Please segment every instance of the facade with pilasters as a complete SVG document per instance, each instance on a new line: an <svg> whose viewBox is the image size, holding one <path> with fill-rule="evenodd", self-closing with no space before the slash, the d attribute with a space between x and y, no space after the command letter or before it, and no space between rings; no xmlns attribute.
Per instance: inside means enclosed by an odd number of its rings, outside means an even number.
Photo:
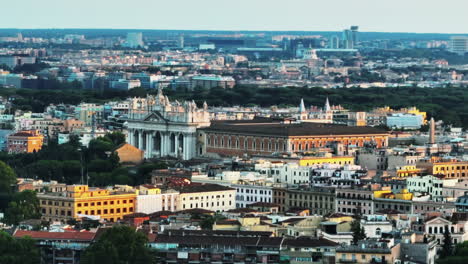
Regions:
<svg viewBox="0 0 468 264"><path fill-rule="evenodd" d="M193 101L188 101L181 103L177 101L171 102L160 90L156 96L149 96L143 100L147 103L139 105L139 100L133 101L137 105L131 107L132 111L129 115L126 125L128 131L127 138L128 143L144 151L145 158L172 156L186 160L190 159L201 153L202 149L201 143L198 142L197 133L198 128L206 127L210 125L209 116L206 103L199 109Z"/></svg>

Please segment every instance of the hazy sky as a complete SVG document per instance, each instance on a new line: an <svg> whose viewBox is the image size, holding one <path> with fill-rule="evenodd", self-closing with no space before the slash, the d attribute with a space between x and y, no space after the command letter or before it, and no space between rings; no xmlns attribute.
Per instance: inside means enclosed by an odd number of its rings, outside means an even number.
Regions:
<svg viewBox="0 0 468 264"><path fill-rule="evenodd" d="M410 32L451 33L468 33L468 0L284 0L139 0L0 0L0 28L127 28L150 29L186 29L227 30L300 30L323 31L339 31L351 25L359 25L361 31Z"/></svg>

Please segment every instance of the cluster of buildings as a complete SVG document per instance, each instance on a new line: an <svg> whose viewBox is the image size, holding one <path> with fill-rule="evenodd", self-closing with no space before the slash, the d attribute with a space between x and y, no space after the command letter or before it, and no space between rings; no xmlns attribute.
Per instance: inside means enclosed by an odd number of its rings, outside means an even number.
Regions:
<svg viewBox="0 0 468 264"><path fill-rule="evenodd" d="M368 53L377 50L388 50L401 51L412 48L429 49L445 49L461 56L467 52L467 36L454 36L446 40L412 40L404 41L374 40L360 41L357 25L343 31L340 37L337 33L322 35L276 35L272 33L264 34L195 34L188 36L180 34L166 35L145 35L141 32L128 32L126 36L114 37L95 37L88 39L83 35L67 34L60 38L41 39L37 38L25 38L20 34L13 37L0 37L0 42L7 42L13 44L11 48L0 49L0 66L4 65L12 70L21 65L45 62L52 67L30 74L13 73L0 67L0 85L8 87L40 89L48 89L52 84L51 79L67 82L78 81L84 88L98 90L106 89L129 90L138 87L153 89L169 87L173 89L187 89L220 87L225 89L232 88L236 85L262 87L321 87L330 88L358 86L363 87L411 87L415 85L422 87L437 87L443 85L463 86L467 84L466 65L449 65L448 60L411 57L397 58L390 56L377 59L365 57ZM80 45L87 48L72 50L60 48L64 45ZM24 48L20 43L38 43L40 48ZM59 46L46 46L51 43Z"/></svg>
<svg viewBox="0 0 468 264"><path fill-rule="evenodd" d="M223 113L225 118L217 118L206 104L201 107L190 101L184 102L172 101L160 91L156 96L130 99L113 105L124 121L120 128L126 135L127 142L115 150L121 161L135 164L154 159L175 160L171 168L151 171L151 181L138 186L117 185L98 188L85 185L69 185L23 178L18 184L18 190L35 190L39 199L42 221L51 223L49 230L31 231L31 222L23 222L13 236L29 236L36 240L45 257L60 257L79 264L81 253L108 227L118 224L131 225L148 236L148 246L155 250L159 263L282 263L435 263L444 242L444 233L449 231L453 245L468 240L468 162L465 155L466 135L463 131L442 131L440 123L426 119L426 114L414 108L396 110L381 108L368 113L376 123L380 114L384 119L398 115L418 116L419 124L428 124L429 132L412 131L392 133L367 125L367 117L351 125L335 112L345 109L330 105L328 99L323 109L305 107L303 101L288 118L286 112L269 116L264 112L251 118L229 118L240 115L231 111ZM94 113L99 106L82 104L75 108L75 118L80 119L76 109L82 112L82 125L105 124L105 112L89 116L86 111ZM353 243L354 226L358 222L366 238ZM91 223L98 228L80 232L80 225ZM213 224L207 227L206 218L213 218ZM49 111L60 112L60 108L50 107ZM20 126L31 123L22 119Z"/></svg>
<svg viewBox="0 0 468 264"><path fill-rule="evenodd" d="M462 66L449 68L447 62L389 58L384 61L365 61L358 52L373 45L359 40L357 26L343 31L343 37L273 35L269 44L259 44L264 36L225 36L215 38L211 35L181 36L167 40L131 32L125 39L116 37L89 39L82 35L71 34L59 39L35 40L19 36L1 41L64 44L82 44L109 48L82 50L0 50L0 63L12 68L34 62L22 58L39 58L52 66L28 76L0 70L0 86L46 89L50 80L81 83L84 88L127 90L138 88L158 89L157 94L98 104L83 102L77 105L49 105L42 114L9 110L20 95L0 99L1 149L10 153L36 153L48 142L66 143L75 135L84 147L93 139L112 131L121 131L127 141L114 150L123 166L129 167L155 161L166 161L170 168L151 171L150 181L137 186L115 185L96 187L83 184L68 184L31 179L19 179L17 191L32 190L37 192L41 219L23 221L12 233L15 237L30 236L40 248L43 263L79 263L84 250L96 241L108 227L124 224L135 227L135 232L143 232L159 263L435 263L448 232L453 245L468 240L468 136L462 128L446 126L414 107L395 109L385 107L363 112L354 112L326 100L323 107L306 106L303 100L295 107L214 107L189 101L171 100L161 92L163 88L205 90L213 88L230 89L239 84L274 87L289 85L335 87L338 83L357 84L355 77L364 72L380 77L382 85L437 85L441 83L462 84L466 82ZM363 239L354 242L356 224L362 231ZM358 83L364 87L378 84L365 80ZM42 221L49 223L47 228L35 231ZM262 60L263 55L282 59ZM415 65L424 66L421 71L413 70ZM383 127L394 129L391 133Z"/></svg>

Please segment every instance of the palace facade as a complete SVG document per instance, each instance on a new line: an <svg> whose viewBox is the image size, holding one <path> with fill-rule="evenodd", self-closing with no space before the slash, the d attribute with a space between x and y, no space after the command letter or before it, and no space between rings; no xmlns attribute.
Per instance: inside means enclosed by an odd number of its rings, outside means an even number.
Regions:
<svg viewBox="0 0 468 264"><path fill-rule="evenodd" d="M210 126L210 122L206 102L201 109L192 101L188 101L181 103L177 101L171 102L160 90L156 96L147 95L147 98L136 99L132 100L130 109L132 109L126 122L126 126L128 130L127 142L145 152L144 157L147 158L171 156L187 160L201 154L202 148L197 139L197 129Z"/></svg>
<svg viewBox="0 0 468 264"><path fill-rule="evenodd" d="M361 147L366 145L381 148L388 145L388 132L376 128L315 123L307 122L298 122L293 119L254 118L253 120L231 121L213 121L210 126L200 129L203 133L202 142L204 147L203 152L220 154L221 155L236 155L240 156L245 154L268 155L276 152L277 153L307 152L317 148L329 147L331 144L340 143L344 146L348 146L353 145Z"/></svg>

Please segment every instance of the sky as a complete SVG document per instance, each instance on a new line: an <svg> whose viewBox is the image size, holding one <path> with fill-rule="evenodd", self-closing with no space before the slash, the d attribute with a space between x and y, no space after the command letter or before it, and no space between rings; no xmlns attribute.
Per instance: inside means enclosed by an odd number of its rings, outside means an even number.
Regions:
<svg viewBox="0 0 468 264"><path fill-rule="evenodd" d="M0 0L0 28L107 28L130 29L174 29L197 30L243 30L326 31L339 31L352 25L359 25L360 31L375 32L459 33L468 33L468 0L272 0Z"/></svg>

